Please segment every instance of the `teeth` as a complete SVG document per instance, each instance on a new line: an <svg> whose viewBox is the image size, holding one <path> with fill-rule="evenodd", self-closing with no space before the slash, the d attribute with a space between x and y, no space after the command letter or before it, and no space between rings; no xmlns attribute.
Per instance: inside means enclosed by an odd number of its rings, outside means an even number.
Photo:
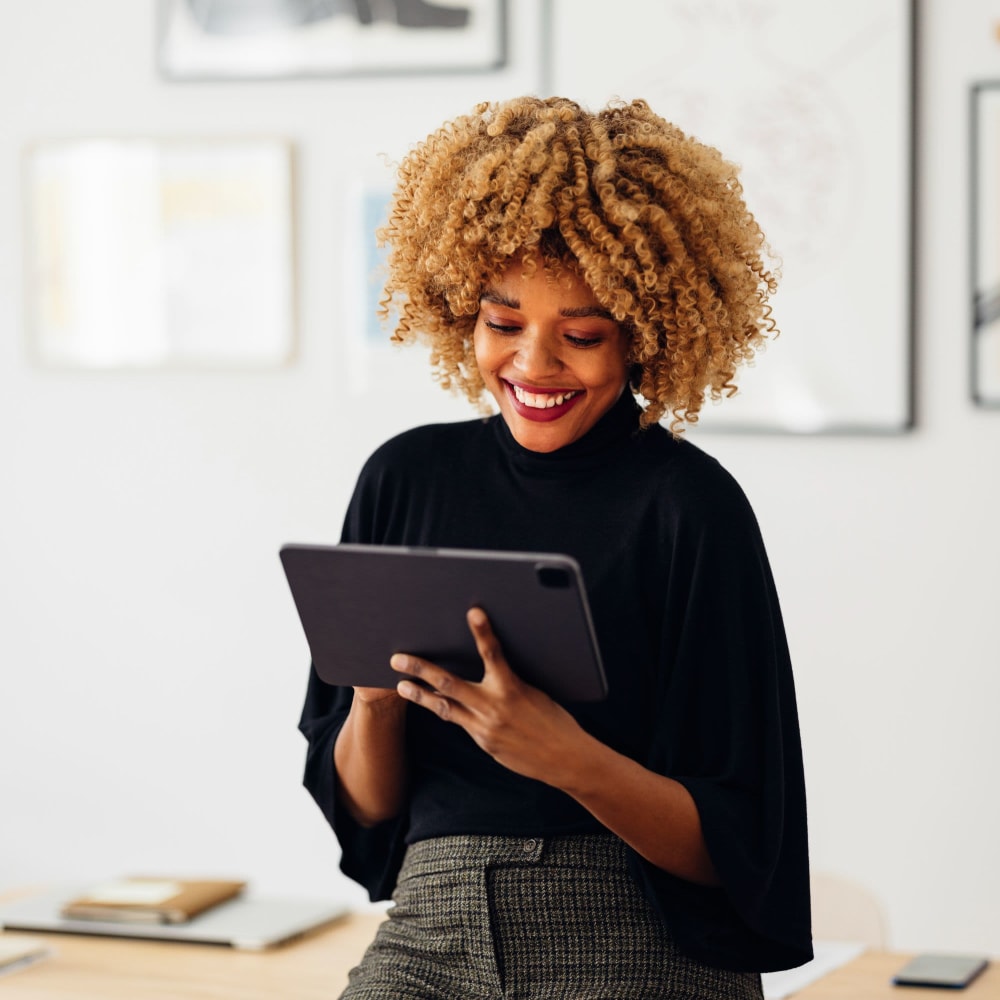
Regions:
<svg viewBox="0 0 1000 1000"><path fill-rule="evenodd" d="M567 400L579 394L579 390L553 394L547 393L530 393L519 386L513 385L514 394L518 401L525 405L533 408L544 409L561 405Z"/></svg>

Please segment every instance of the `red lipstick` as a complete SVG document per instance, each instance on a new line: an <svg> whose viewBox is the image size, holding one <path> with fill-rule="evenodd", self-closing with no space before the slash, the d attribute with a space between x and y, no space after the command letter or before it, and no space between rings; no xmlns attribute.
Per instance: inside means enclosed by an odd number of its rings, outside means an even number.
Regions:
<svg viewBox="0 0 1000 1000"><path fill-rule="evenodd" d="M505 390L515 412L523 418L537 422L550 422L558 419L571 410L584 395L583 390L561 389L541 389L537 387L524 386L503 380ZM560 403L544 407L532 406L518 398L519 391L536 397L540 396L553 397L570 395Z"/></svg>

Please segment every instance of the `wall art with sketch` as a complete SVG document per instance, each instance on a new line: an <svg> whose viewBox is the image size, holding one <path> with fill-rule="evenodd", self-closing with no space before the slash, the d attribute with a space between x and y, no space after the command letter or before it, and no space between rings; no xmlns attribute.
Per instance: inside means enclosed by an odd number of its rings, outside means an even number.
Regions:
<svg viewBox="0 0 1000 1000"><path fill-rule="evenodd" d="M495 70L506 62L507 0L251 0L160 0L159 63L164 76L175 79L248 79L427 72L467 72Z"/></svg>
<svg viewBox="0 0 1000 1000"><path fill-rule="evenodd" d="M654 110L739 164L747 200L781 262L781 285L772 303L781 334L739 379L739 394L704 408L700 428L737 431L898 433L912 426L912 260L914 8L911 0L847 0L833 5L791 0L664 0L654 5L635 0L616 0L616 16L592 27L592 39L553 33L553 77L556 90L598 107L612 98L646 98ZM571 15L571 0L556 0L556 22ZM599 46L601 59L580 60L577 53L588 45Z"/></svg>

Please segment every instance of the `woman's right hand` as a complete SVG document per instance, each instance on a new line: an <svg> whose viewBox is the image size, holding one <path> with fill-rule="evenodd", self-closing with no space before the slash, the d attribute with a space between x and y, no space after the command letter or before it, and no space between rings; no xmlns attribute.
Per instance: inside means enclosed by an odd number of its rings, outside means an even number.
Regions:
<svg viewBox="0 0 1000 1000"><path fill-rule="evenodd" d="M374 705L381 702L386 702L390 699L394 698L401 702L405 703L398 694L395 688L359 687L355 686L353 690L355 700L362 702L368 705Z"/></svg>
<svg viewBox="0 0 1000 1000"><path fill-rule="evenodd" d="M337 738L334 748L334 762L338 777L338 794L350 814L363 826L370 826L399 814L404 807L408 772L405 748L405 715L407 701L398 695L394 688L355 687L353 704Z"/></svg>

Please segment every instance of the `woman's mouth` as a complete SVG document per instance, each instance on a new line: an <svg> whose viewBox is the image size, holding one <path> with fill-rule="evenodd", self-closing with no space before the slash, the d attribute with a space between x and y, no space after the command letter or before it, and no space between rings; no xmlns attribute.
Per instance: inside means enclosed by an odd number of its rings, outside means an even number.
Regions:
<svg viewBox="0 0 1000 1000"><path fill-rule="evenodd" d="M555 392L531 392L518 385L511 384L515 397L521 403L532 408L545 409L562 405L565 401L579 394L581 390L562 390Z"/></svg>
<svg viewBox="0 0 1000 1000"><path fill-rule="evenodd" d="M570 389L540 390L536 388L530 389L504 380L504 385L509 397L512 401L516 412L527 419L538 421L545 421L557 419L567 412L583 394L584 390Z"/></svg>

